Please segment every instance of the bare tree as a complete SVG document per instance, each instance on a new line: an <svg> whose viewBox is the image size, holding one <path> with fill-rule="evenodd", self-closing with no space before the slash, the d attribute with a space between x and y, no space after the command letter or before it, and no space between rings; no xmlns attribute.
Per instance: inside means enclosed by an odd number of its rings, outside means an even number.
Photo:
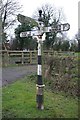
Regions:
<svg viewBox="0 0 80 120"><path fill-rule="evenodd" d="M21 7L17 1L15 0L3 0L1 5L0 10L2 18L2 36L5 36L3 34L5 33L5 29L6 30L11 26L15 24L13 23L15 23L17 19L16 15L20 12L21 8Z"/></svg>
<svg viewBox="0 0 80 120"><path fill-rule="evenodd" d="M21 7L17 1L15 0L6 0L8 1L3 0L2 5L2 26L4 30L4 26L6 30L9 26L13 25L16 20L16 16L20 11Z"/></svg>
<svg viewBox="0 0 80 120"><path fill-rule="evenodd" d="M65 20L65 16L63 12L62 8L58 9L53 6L50 4L44 4L40 7L36 9L38 10L34 11L33 16L33 18L38 19L38 15L39 17L38 12L40 9L42 10L43 20L45 26L47 26L55 20L59 23L60 22Z"/></svg>
<svg viewBox="0 0 80 120"><path fill-rule="evenodd" d="M44 25L44 26L48 27L46 26L52 26L56 28L58 24L62 23L65 19L65 16L64 16L62 8L58 9L53 6L50 4L45 4L43 5L34 12L33 17L36 19L38 19L38 15L39 17L38 12L41 8L42 12L42 17ZM47 48L50 47L48 48L53 47L53 45L56 39L57 33L57 31L53 31L53 33L46 33L46 41L44 41L46 45ZM59 33L62 34L62 32Z"/></svg>

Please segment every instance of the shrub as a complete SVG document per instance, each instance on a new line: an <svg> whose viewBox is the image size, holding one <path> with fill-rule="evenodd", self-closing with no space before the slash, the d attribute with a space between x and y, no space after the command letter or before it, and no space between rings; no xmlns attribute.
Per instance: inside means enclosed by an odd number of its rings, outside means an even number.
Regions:
<svg viewBox="0 0 80 120"><path fill-rule="evenodd" d="M47 60L46 64L45 65L45 78L46 78L45 82L47 82L47 85L50 86L51 90L54 91L64 91L64 92L74 96L77 96L78 94L78 66L77 62L78 64L77 60L78 61L75 56L68 56L66 57L62 56L58 57L60 56L56 56L50 57L48 56L46 60Z"/></svg>

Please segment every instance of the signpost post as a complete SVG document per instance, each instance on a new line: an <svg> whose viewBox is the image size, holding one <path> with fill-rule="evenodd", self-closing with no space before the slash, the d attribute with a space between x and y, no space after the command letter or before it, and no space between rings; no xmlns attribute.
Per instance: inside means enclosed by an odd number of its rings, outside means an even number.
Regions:
<svg viewBox="0 0 80 120"><path fill-rule="evenodd" d="M37 72L37 76L36 91L37 89L36 96L37 108L41 110L45 109L44 108L43 103L44 98L43 100L43 96L44 97L43 93L44 93L43 89L45 85L43 84L42 77L42 63L41 54L41 50L42 38L43 34L48 32L52 32L57 31L55 32L68 31L70 29L70 25L68 23L56 25L58 26L55 28L51 27L53 26L45 27L43 26L42 17L42 10L39 10L39 14L38 25L38 30L35 30L23 32L20 33L20 37L36 36L38 37L38 61ZM33 19L28 17L26 17L25 21L27 24L27 20L28 22L29 20L34 22L35 23ZM18 17L18 21L22 23L25 22L20 18L20 14ZM23 17L24 19L24 16Z"/></svg>

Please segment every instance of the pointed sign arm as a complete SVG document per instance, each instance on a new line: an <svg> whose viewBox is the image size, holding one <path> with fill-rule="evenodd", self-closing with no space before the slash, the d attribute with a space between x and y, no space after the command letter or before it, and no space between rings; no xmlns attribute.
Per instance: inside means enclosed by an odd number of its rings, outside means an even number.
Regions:
<svg viewBox="0 0 80 120"><path fill-rule="evenodd" d="M23 32L20 33L20 37L24 37L33 36L38 36L43 34L44 33L58 31L56 32L67 31L70 29L70 25L67 23L64 24L61 24L56 27L57 28L50 27L52 26L48 27L43 27L43 29L41 31L37 30L35 30Z"/></svg>
<svg viewBox="0 0 80 120"><path fill-rule="evenodd" d="M27 16L21 15L23 14L19 14L18 13L17 18L20 23L31 23L31 22L36 26L38 26L38 22L37 22L33 19Z"/></svg>
<svg viewBox="0 0 80 120"><path fill-rule="evenodd" d="M70 28L70 24L68 23L64 23L66 24L60 24L55 27L52 27L53 32L55 30L58 32L64 31L68 31Z"/></svg>

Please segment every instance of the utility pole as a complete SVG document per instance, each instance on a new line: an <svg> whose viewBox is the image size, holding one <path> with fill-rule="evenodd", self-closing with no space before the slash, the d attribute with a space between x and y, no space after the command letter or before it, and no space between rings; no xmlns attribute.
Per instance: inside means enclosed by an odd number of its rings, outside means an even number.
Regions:
<svg viewBox="0 0 80 120"><path fill-rule="evenodd" d="M24 19L26 24L27 22L31 21L34 22L37 26L38 29L30 31L22 32L20 33L20 37L36 36L37 36L38 46L38 61L37 72L37 76L36 91L36 96L37 108L41 110L45 109L44 108L43 101L44 103L44 90L43 90L45 85L43 84L42 77L42 64L41 51L42 37L44 33L50 33L55 31L57 32L64 31L68 31L70 29L70 25L68 23L62 24L57 25L56 28L53 28L53 26L45 27L44 28L42 14L42 10L39 10L39 16L38 23L34 21L35 20L29 17L24 16L19 14L18 17L18 21L22 23L24 23Z"/></svg>

